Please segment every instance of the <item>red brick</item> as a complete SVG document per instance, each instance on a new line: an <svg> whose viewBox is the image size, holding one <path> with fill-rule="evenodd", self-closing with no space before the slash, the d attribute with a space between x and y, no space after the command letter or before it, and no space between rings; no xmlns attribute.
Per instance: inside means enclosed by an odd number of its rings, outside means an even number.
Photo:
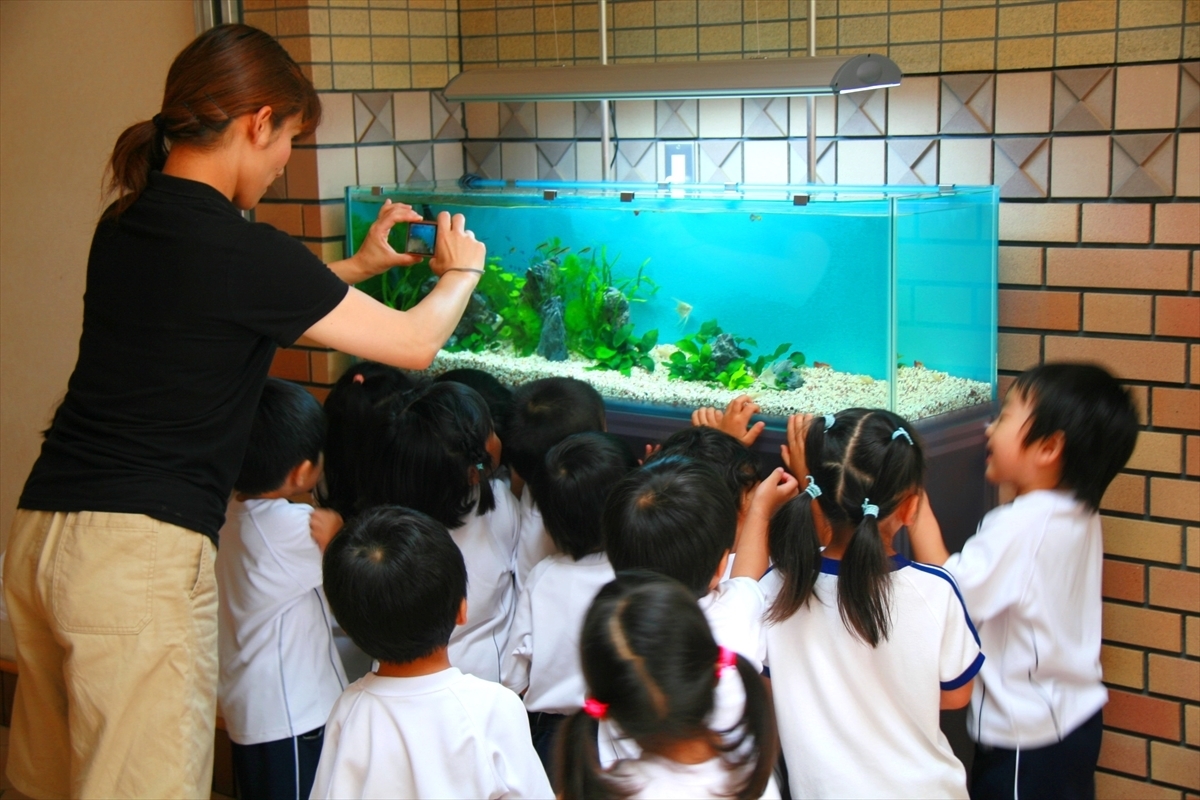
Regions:
<svg viewBox="0 0 1200 800"><path fill-rule="evenodd" d="M1200 572L1150 567L1150 605L1197 613L1200 613Z"/></svg>
<svg viewBox="0 0 1200 800"><path fill-rule="evenodd" d="M1185 560L1186 566L1196 569L1200 569L1200 528L1194 527L1188 527L1186 530L1186 556Z"/></svg>
<svg viewBox="0 0 1200 800"><path fill-rule="evenodd" d="M1082 230L1082 238L1084 242L1146 244L1150 243L1150 204L1130 203L1085 203L1082 208L1083 223Z"/></svg>
<svg viewBox="0 0 1200 800"><path fill-rule="evenodd" d="M1200 706L1190 705L1185 707L1185 740L1189 745L1196 746L1200 746Z"/></svg>
<svg viewBox="0 0 1200 800"><path fill-rule="evenodd" d="M1144 651L1110 645L1102 645L1100 656L1103 673L1103 679L1106 683L1140 690L1145 688Z"/></svg>
<svg viewBox="0 0 1200 800"><path fill-rule="evenodd" d="M1157 654L1149 654L1149 687L1151 692L1195 701L1200 700L1200 661L1169 657Z"/></svg>
<svg viewBox="0 0 1200 800"><path fill-rule="evenodd" d="M1104 597L1114 599L1140 603L1145 600L1145 567L1141 564L1105 559L1103 565L1103 576L1102 593Z"/></svg>
<svg viewBox="0 0 1200 800"><path fill-rule="evenodd" d="M1150 512L1153 516L1187 520L1200 523L1200 483L1193 480L1185 480L1156 477L1151 477L1150 482Z"/></svg>
<svg viewBox="0 0 1200 800"><path fill-rule="evenodd" d="M1084 295L1084 330L1091 332L1110 332L1149 335L1151 331L1152 298L1147 295L1137 295L1089 292Z"/></svg>
<svg viewBox="0 0 1200 800"><path fill-rule="evenodd" d="M1032 334L998 333L998 367L1003 370L1021 371L1037 365L1041 359L1041 336Z"/></svg>
<svg viewBox="0 0 1200 800"><path fill-rule="evenodd" d="M1153 387L1152 392L1153 418L1155 427L1182 428L1194 430L1200 429L1200 390Z"/></svg>
<svg viewBox="0 0 1200 800"><path fill-rule="evenodd" d="M1179 434L1139 431L1134 452L1126 466L1127 469L1179 474L1183 449L1183 437Z"/></svg>
<svg viewBox="0 0 1200 800"><path fill-rule="evenodd" d="M1145 514L1145 477L1120 472L1110 484L1101 501L1101 509L1109 511L1117 511L1134 514Z"/></svg>
<svg viewBox="0 0 1200 800"><path fill-rule="evenodd" d="M1096 363L1106 367L1118 377L1125 380L1140 380L1184 383L1186 347L1181 343L1088 337L1071 337L1046 335L1044 349L1045 361L1084 361Z"/></svg>
<svg viewBox="0 0 1200 800"><path fill-rule="evenodd" d="M1037 241L1074 242L1078 240L1079 226L1079 204L1001 203L999 211L999 239L1003 241Z"/></svg>
<svg viewBox="0 0 1200 800"><path fill-rule="evenodd" d="M1186 456L1185 460L1186 472L1189 476L1200 476L1200 436L1188 436L1186 444Z"/></svg>
<svg viewBox="0 0 1200 800"><path fill-rule="evenodd" d="M1173 741L1179 741L1181 717L1180 703L1109 688L1109 701L1103 711L1104 725Z"/></svg>
<svg viewBox="0 0 1200 800"><path fill-rule="evenodd" d="M1181 619L1179 614L1105 602L1103 606L1102 635L1105 640L1179 653L1182 645Z"/></svg>
<svg viewBox="0 0 1200 800"><path fill-rule="evenodd" d="M1158 296L1156 300L1155 323L1155 330L1158 335L1165 336L1200 338L1200 297Z"/></svg>
<svg viewBox="0 0 1200 800"><path fill-rule="evenodd" d="M1200 617L1193 616L1185 617L1185 627L1186 641L1185 654L1191 656L1200 657Z"/></svg>
<svg viewBox="0 0 1200 800"><path fill-rule="evenodd" d="M1188 282L1188 260L1186 251L1160 250L1077 248L1053 248L1047 248L1046 284L1050 286L1067 286L1071 287L1186 291Z"/></svg>
<svg viewBox="0 0 1200 800"><path fill-rule="evenodd" d="M1200 203L1175 203L1171 204L1155 204L1155 241L1159 244L1200 244Z"/></svg>
<svg viewBox="0 0 1200 800"><path fill-rule="evenodd" d="M1109 730L1104 730L1098 766L1104 768L1142 777L1148 776L1148 753L1147 740Z"/></svg>
<svg viewBox="0 0 1200 800"><path fill-rule="evenodd" d="M1000 246L998 254L998 278L1000 284L1017 284L1040 285L1043 279L1043 249L1038 247Z"/></svg>
<svg viewBox="0 0 1200 800"><path fill-rule="evenodd" d="M1200 750L1186 748L1158 742L1151 742L1151 776L1153 780L1192 789L1200 789Z"/></svg>
<svg viewBox="0 0 1200 800"><path fill-rule="evenodd" d="M270 370L270 374L275 377L294 381L309 382L309 364L307 351L287 349L281 349L276 350Z"/></svg>
<svg viewBox="0 0 1200 800"><path fill-rule="evenodd" d="M1062 292L1015 290L999 290L999 326L1007 327L1064 330L1074 331L1079 329L1080 294L1075 292Z"/></svg>
<svg viewBox="0 0 1200 800"><path fill-rule="evenodd" d="M1178 524L1169 524L1101 515L1105 554L1110 555L1179 565L1182 561L1182 527Z"/></svg>
<svg viewBox="0 0 1200 800"><path fill-rule="evenodd" d="M1097 771L1095 778L1096 799L1101 800L1181 800L1181 791L1101 771Z"/></svg>

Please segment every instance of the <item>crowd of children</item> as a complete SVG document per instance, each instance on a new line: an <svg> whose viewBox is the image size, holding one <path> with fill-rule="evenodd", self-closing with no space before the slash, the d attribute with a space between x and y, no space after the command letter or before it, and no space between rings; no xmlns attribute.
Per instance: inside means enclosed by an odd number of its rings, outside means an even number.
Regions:
<svg viewBox="0 0 1200 800"><path fill-rule="evenodd" d="M960 553L948 554L924 489L926 456L911 424L887 410L858 409L789 418L782 467L767 474L751 446L764 428L749 397L693 414L694 427L679 431L638 461L627 442L606 432L603 399L584 381L552 377L509 390L484 373L461 369L428 382L373 363L350 368L321 407L299 386L272 379L266 387L220 541L220 704L232 742L239 797L564 797L1091 797L1101 726L1099 497L1132 452L1138 423L1128 393L1098 367L1065 364L1040 366L1018 378L988 433L988 480L1012 485L1017 499L989 514ZM940 710L968 705L976 750L970 779L940 728ZM914 561L897 552L892 541L906 527ZM286 500L310 491L320 508Z"/></svg>

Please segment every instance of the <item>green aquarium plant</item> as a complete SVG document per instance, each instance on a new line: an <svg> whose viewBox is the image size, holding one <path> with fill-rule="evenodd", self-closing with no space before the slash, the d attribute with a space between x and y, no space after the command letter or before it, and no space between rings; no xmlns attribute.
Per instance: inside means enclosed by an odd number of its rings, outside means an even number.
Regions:
<svg viewBox="0 0 1200 800"><path fill-rule="evenodd" d="M785 382L795 369L804 365L805 355L797 350L785 359L781 358L791 348L791 343L780 344L772 353L751 358L751 347L757 347L756 340L723 332L714 318L702 324L699 331L676 342L677 349L664 363L672 379L717 383L731 390L747 389L762 377L769 388L778 389L796 388Z"/></svg>

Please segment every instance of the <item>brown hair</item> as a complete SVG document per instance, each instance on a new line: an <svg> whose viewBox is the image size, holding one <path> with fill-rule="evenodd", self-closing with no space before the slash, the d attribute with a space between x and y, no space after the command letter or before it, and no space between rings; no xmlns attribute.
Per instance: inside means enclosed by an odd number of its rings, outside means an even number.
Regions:
<svg viewBox="0 0 1200 800"><path fill-rule="evenodd" d="M301 135L313 132L321 117L321 103L311 83L284 48L266 32L241 24L228 24L215 27L198 36L175 58L168 73L161 111L152 119L129 126L118 138L109 163L107 192L118 195L117 201L105 212L104 219L115 217L131 205L144 190L151 170L163 169L170 143L185 142L192 146L209 147L215 144L233 119L268 106L272 109L272 125L277 128L284 120L300 113L302 125Z"/></svg>

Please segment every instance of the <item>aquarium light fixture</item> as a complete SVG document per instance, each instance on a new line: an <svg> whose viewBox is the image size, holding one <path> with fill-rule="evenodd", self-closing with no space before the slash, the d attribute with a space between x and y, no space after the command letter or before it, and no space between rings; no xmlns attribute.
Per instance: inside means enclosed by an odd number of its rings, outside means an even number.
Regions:
<svg viewBox="0 0 1200 800"><path fill-rule="evenodd" d="M565 101L831 95L899 86L902 72L892 59L874 53L861 55L680 62L563 65L543 67L467 70L452 78L443 91L447 100L457 102Z"/></svg>

